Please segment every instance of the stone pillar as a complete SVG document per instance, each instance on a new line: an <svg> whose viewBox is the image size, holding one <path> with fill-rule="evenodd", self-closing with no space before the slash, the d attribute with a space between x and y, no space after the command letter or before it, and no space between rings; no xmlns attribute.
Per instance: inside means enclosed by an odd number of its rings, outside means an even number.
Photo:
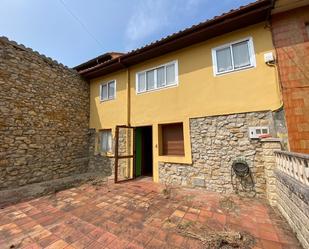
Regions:
<svg viewBox="0 0 309 249"><path fill-rule="evenodd" d="M264 166L264 170L266 182L266 194L267 198L272 206L276 206L276 182L275 173L276 163L276 159L274 151L279 150L281 150L281 140L277 138L266 138L261 140L262 144L262 158Z"/></svg>

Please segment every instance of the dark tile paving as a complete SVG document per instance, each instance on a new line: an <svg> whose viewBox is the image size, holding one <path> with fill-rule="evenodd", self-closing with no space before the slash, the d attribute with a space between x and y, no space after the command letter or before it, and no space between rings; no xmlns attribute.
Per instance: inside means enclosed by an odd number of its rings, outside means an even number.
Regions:
<svg viewBox="0 0 309 249"><path fill-rule="evenodd" d="M294 249L301 248L297 240L287 224L277 212L269 206L265 200L247 199L231 196L227 198L219 194L196 190L191 190L178 188L172 189L170 197L162 195L162 185L143 179L120 184L114 184L95 186L88 184L29 201L13 205L0 209L0 249L13 248L54 248L58 249L101 248L111 249L170 248L178 249L197 248L206 248L201 241L179 231L189 231L194 234L207 230L214 232L226 232L233 231L250 233L255 239L254 245L250 248L261 249Z"/></svg>

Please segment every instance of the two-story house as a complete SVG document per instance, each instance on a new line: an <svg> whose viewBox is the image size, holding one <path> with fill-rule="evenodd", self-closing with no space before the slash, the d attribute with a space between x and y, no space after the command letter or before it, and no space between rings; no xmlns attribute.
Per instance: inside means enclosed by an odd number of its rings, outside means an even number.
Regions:
<svg viewBox="0 0 309 249"><path fill-rule="evenodd" d="M261 162L261 145L260 136L275 136L276 113L282 106L276 68L272 63L274 54L271 31L268 25L270 14L273 4L271 0L261 0L209 20L127 53L108 53L74 68L90 82L90 128L96 129L96 154L115 164L118 177L132 178L143 175L152 176L154 181L166 182L187 186L195 186L221 192L232 192L231 166L235 159L243 159L249 166L252 174L254 187L257 193L265 193L265 180L263 166ZM120 174L121 161L126 161L127 171Z"/></svg>

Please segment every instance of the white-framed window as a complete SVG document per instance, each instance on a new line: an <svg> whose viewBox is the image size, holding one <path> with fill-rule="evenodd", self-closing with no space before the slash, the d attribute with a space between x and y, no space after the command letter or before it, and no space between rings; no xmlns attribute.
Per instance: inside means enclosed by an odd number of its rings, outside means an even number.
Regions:
<svg viewBox="0 0 309 249"><path fill-rule="evenodd" d="M136 75L136 91L137 93L141 93L155 90L172 86L178 85L178 63L177 61L173 61L147 70L139 72Z"/></svg>
<svg viewBox="0 0 309 249"><path fill-rule="evenodd" d="M217 75L249 68L256 66L255 54L253 44L252 37L237 41L217 47L212 49L212 54L214 74Z"/></svg>
<svg viewBox="0 0 309 249"><path fill-rule="evenodd" d="M116 95L116 80L113 80L106 83L102 83L100 86L100 99L101 101L105 101L115 99Z"/></svg>
<svg viewBox="0 0 309 249"><path fill-rule="evenodd" d="M112 151L112 130L110 129L104 129L106 130L101 130L99 133L99 137L100 151L105 153L109 152L110 154Z"/></svg>

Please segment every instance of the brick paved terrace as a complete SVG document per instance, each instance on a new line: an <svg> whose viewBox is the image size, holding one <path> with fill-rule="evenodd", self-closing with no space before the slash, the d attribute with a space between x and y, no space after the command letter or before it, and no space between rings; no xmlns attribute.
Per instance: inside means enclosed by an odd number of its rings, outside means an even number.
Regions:
<svg viewBox="0 0 309 249"><path fill-rule="evenodd" d="M215 193L177 188L170 190L147 179L142 179L120 184L88 184L25 202L5 207L0 210L0 248L67 248L103 248L110 249L125 248L130 249L147 248L173 248L177 249L200 248L229 248L294 249L301 248L288 225L278 213L263 200L241 198L237 196L225 196Z"/></svg>

